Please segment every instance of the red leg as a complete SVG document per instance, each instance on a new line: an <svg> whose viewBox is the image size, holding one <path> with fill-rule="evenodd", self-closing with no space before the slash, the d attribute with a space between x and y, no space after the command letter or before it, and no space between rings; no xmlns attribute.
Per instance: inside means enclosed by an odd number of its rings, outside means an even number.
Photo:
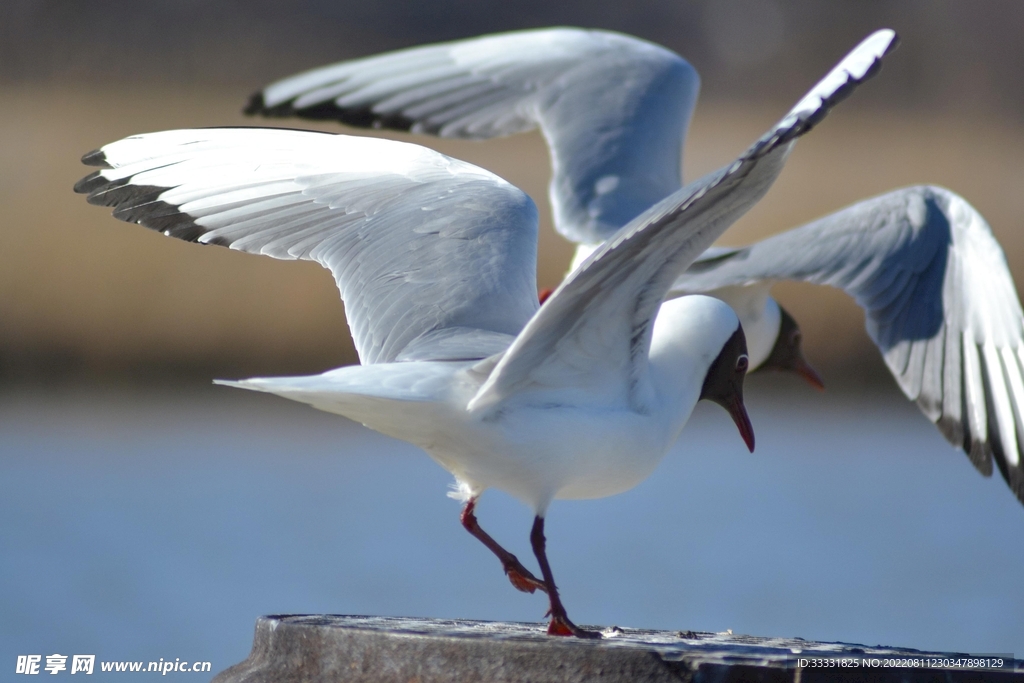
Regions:
<svg viewBox="0 0 1024 683"><path fill-rule="evenodd" d="M521 563L514 555L506 550L481 528L474 514L476 498L471 498L464 506L460 518L463 526L495 554L501 562L505 572L513 586L520 591L532 593L539 589L546 592L547 588L546 584L538 579L528 570Z"/></svg>
<svg viewBox="0 0 1024 683"><path fill-rule="evenodd" d="M592 639L601 638L600 633L581 629L569 620L565 609L561 602L546 555L546 540L544 534L544 518L537 515L531 533L531 544L540 565L550 602L550 608L548 613L551 617L548 629L548 635L571 636Z"/></svg>

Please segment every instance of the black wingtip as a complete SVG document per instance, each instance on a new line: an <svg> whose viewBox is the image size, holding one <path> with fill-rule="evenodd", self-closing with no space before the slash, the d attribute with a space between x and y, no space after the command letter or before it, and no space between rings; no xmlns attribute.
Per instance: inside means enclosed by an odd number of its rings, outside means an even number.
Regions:
<svg viewBox="0 0 1024 683"><path fill-rule="evenodd" d="M247 104L243 109L243 113L249 116L266 113L265 101L261 90L252 94Z"/></svg>
<svg viewBox="0 0 1024 683"><path fill-rule="evenodd" d="M397 112L380 113L369 107L341 107L331 100L298 108L294 107L294 100L287 100L269 107L262 91L252 94L243 111L246 115L259 115L270 118L281 118L296 117L309 120L322 121L334 121L357 128L384 129L408 132L418 122ZM436 133L439 128L424 127L423 132Z"/></svg>
<svg viewBox="0 0 1024 683"><path fill-rule="evenodd" d="M101 175L101 171L95 171L76 182L73 188L74 192L80 194L90 194L94 191L105 185L108 181Z"/></svg>
<svg viewBox="0 0 1024 683"><path fill-rule="evenodd" d="M284 118L294 116L298 116L304 118L314 118L316 117L306 115L304 110L295 110L293 106L293 100L288 100L272 106L268 106L262 90L251 95L249 100L243 110L243 113L250 116L259 115L270 118ZM319 117L322 118L334 118L332 117Z"/></svg>
<svg viewBox="0 0 1024 683"><path fill-rule="evenodd" d="M1009 483L1008 475L1004 469L999 457L993 458L993 452L989 443L976 440L965 430L963 450L970 461L983 476L988 477L992 475L993 469L993 459L995 459L1008 483Z"/></svg>
<svg viewBox="0 0 1024 683"><path fill-rule="evenodd" d="M258 91L251 95L247 104L243 109L244 115L254 116L258 115L269 118L285 118L294 116L298 116L302 118L335 118L333 117L318 117L306 115L305 110L295 110L293 106L293 100L288 100L272 106L268 106L263 91Z"/></svg>
<svg viewBox="0 0 1024 683"><path fill-rule="evenodd" d="M391 112L385 113L374 111L372 107L354 108L339 108L330 103L323 107L321 111L315 111L311 117L305 109L299 112L300 116L312 118L333 118L344 124L360 128L383 129L410 132L417 121L398 112ZM439 126L434 127L424 126L419 132L425 132L436 134L441 130Z"/></svg>
<svg viewBox="0 0 1024 683"><path fill-rule="evenodd" d="M1015 465L1010 465L1003 450L1001 445L997 445L992 454L994 460L1003 478L1020 503L1024 504L1024 470L1019 463ZM974 460L973 454L969 454L972 460Z"/></svg>
<svg viewBox="0 0 1024 683"><path fill-rule="evenodd" d="M97 149L87 153L81 157L81 161L84 165L105 168L112 168L106 159L105 152L101 149Z"/></svg>

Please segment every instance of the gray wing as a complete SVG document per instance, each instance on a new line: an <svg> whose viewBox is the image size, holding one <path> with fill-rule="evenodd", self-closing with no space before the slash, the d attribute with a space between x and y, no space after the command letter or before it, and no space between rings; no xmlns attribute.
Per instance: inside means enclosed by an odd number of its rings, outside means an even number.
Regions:
<svg viewBox="0 0 1024 683"><path fill-rule="evenodd" d="M779 173L796 139L825 117L831 106L877 70L881 57L895 46L896 34L886 29L870 36L845 58L782 119L733 163L669 196L624 227L577 268L548 299L494 368L469 406L470 410L489 408L507 397L535 388L550 388L552 381L582 388L595 403L610 404L625 392L633 409L645 413L651 399L646 363L655 313L675 279L726 229L763 196Z"/></svg>
<svg viewBox="0 0 1024 683"><path fill-rule="evenodd" d="M108 145L82 158L86 164L105 167L81 180L74 188L92 203L114 207L114 216L186 240L275 257L317 261L332 272L340 289L356 347L363 364L400 360L481 358L503 350L537 309L535 274L537 213L526 194L489 172L415 145L384 140L278 129L241 128L168 131L131 137Z"/></svg>
<svg viewBox="0 0 1024 683"><path fill-rule="evenodd" d="M962 447L981 472L991 475L993 458L1017 497L1024 503L1024 470L1020 461L1024 444L1024 316L1002 251L982 216L957 194L937 187L911 187L869 200L746 248L716 253L696 263L678 280L677 288L693 293L764 280L799 280L838 287L849 293L866 312L867 329L904 393L933 421L952 444Z"/></svg>
<svg viewBox="0 0 1024 683"><path fill-rule="evenodd" d="M658 201L681 188L682 145L699 90L699 78L688 62L669 50L632 37L611 32L568 28L555 28L507 33L404 50L328 66L284 79L253 95L246 113L337 120L350 125L404 130L456 138L484 139L541 128L550 146L553 164L551 194L557 230L573 241L596 245Z"/></svg>

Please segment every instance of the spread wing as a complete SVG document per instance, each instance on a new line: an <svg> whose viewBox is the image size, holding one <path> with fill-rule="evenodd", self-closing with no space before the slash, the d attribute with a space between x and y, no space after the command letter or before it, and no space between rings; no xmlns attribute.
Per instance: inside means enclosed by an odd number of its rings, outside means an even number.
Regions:
<svg viewBox="0 0 1024 683"><path fill-rule="evenodd" d="M535 274L537 215L532 201L521 191L489 172L415 145L384 140L288 130L239 128L168 131L125 138L84 156L83 163L103 167L75 185L91 203L114 207L114 216L183 240L216 245L277 258L316 261L331 271L339 287L358 353L364 364L414 359L477 359L504 350L537 309Z"/></svg>
<svg viewBox="0 0 1024 683"><path fill-rule="evenodd" d="M991 475L993 458L1015 494L1024 503L1024 471L1021 460L1024 444L1024 316L1003 253L982 216L957 194L937 187L911 187L865 201L807 225L770 238L749 247L710 254L682 276L676 286L686 292L701 292L765 280L797 280L835 286L849 293L866 312L867 329L904 393L932 420L951 443L962 447L979 470Z"/></svg>
<svg viewBox="0 0 1024 683"><path fill-rule="evenodd" d="M692 263L719 235L763 196L779 173L795 140L822 119L831 107L877 70L882 57L895 46L896 34L886 29L867 38L816 85L792 110L734 162L712 174L685 187L647 210L599 248L559 286L492 370L468 408L483 409L513 395L521 396L532 388L543 389L566 385L584 388L587 398L606 406L627 399L634 410L645 412L651 399L647 375L647 358L654 315L676 277Z"/></svg>
<svg viewBox="0 0 1024 683"><path fill-rule="evenodd" d="M618 33L570 28L554 28L507 33L420 47L335 64L284 79L253 95L246 113L336 120L354 126L388 128L458 138L483 139L541 128L550 146L554 170L550 188L557 230L573 241L597 244L658 201L680 188L682 145L699 90L697 73L683 58L660 46Z"/></svg>

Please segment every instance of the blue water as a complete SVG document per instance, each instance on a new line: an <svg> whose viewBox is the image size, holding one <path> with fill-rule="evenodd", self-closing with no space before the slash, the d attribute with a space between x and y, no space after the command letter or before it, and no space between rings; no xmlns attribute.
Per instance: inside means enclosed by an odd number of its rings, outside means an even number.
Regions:
<svg viewBox="0 0 1024 683"><path fill-rule="evenodd" d="M17 654L95 654L98 660L209 660L217 672L248 655L255 616L268 613L335 613L540 621L546 608L544 596L519 594L508 585L496 560L458 525L458 504L445 496L450 477L421 452L342 420L277 398L219 389L196 393L35 392L0 396L0 670L13 671ZM747 402L757 435L757 452L749 455L723 410L701 405L676 448L649 480L626 494L602 500L555 502L549 514L547 530L552 565L573 619L588 624L719 631L983 653L1024 653L1024 512L998 476L985 480L909 405L893 393L857 399L842 392L776 394L755 388ZM488 492L477 511L483 526L530 565L530 511L501 493ZM210 674L177 674L170 677L206 681Z"/></svg>

